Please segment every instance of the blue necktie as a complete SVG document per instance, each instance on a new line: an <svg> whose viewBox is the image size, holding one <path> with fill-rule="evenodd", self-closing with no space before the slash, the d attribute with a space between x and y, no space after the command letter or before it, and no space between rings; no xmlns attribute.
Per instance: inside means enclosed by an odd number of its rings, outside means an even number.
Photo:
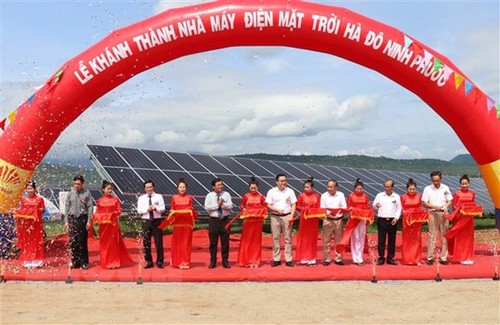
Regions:
<svg viewBox="0 0 500 325"><path fill-rule="evenodd" d="M223 215L223 211L221 206L219 206L217 210L218 214L218 216L220 219ZM217 195L217 203L218 203L220 199L220 195Z"/></svg>

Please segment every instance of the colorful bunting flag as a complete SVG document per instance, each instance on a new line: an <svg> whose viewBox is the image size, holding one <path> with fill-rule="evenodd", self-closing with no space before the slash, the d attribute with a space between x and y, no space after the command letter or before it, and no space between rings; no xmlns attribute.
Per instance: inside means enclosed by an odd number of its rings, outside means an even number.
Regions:
<svg viewBox="0 0 500 325"><path fill-rule="evenodd" d="M0 128L1 130L5 130L6 118L4 118L0 123Z"/></svg>
<svg viewBox="0 0 500 325"><path fill-rule="evenodd" d="M415 57L420 56L422 56L423 49L418 45L414 42L412 44L413 50L415 54Z"/></svg>
<svg viewBox="0 0 500 325"><path fill-rule="evenodd" d="M13 122L17 113L17 110L15 110L8 115L8 120L9 118L10 123L14 123Z"/></svg>
<svg viewBox="0 0 500 325"><path fill-rule="evenodd" d="M469 94L472 90L473 89L473 85L470 81L466 80L465 81L465 94L468 95L469 95Z"/></svg>
<svg viewBox="0 0 500 325"><path fill-rule="evenodd" d="M496 103L494 99L488 96L487 97L487 108L488 114L496 105Z"/></svg>
<svg viewBox="0 0 500 325"><path fill-rule="evenodd" d="M446 83L449 79L451 75L454 71L449 67L445 65L444 64L443 72L443 76Z"/></svg>
<svg viewBox="0 0 500 325"><path fill-rule="evenodd" d="M464 78L460 75L457 73L455 73L455 88L458 89L464 80Z"/></svg>
<svg viewBox="0 0 500 325"><path fill-rule="evenodd" d="M29 97L27 101L31 104L32 104L33 100L34 100L35 94L33 94L33 95Z"/></svg>
<svg viewBox="0 0 500 325"><path fill-rule="evenodd" d="M476 104L482 96L483 93L482 92L479 88L474 88L474 104Z"/></svg>
<svg viewBox="0 0 500 325"><path fill-rule="evenodd" d="M60 70L56 75L54 81L56 83L58 83L62 77L62 76L64 72L64 70Z"/></svg>
<svg viewBox="0 0 500 325"><path fill-rule="evenodd" d="M413 40L411 40L408 36L404 35L404 39L405 45L404 49L406 50L413 42Z"/></svg>
<svg viewBox="0 0 500 325"><path fill-rule="evenodd" d="M428 63L432 60L433 56L432 54L427 51L428 50L423 49L424 55L424 62L426 67Z"/></svg>
<svg viewBox="0 0 500 325"><path fill-rule="evenodd" d="M442 60L441 62L438 58L434 58L434 65L433 72L435 72L439 71L439 70L443 65Z"/></svg>

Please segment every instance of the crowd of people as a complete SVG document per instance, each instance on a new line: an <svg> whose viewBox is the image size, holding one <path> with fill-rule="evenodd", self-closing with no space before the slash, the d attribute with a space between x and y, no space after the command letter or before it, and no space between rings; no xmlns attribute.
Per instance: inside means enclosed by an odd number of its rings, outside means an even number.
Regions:
<svg viewBox="0 0 500 325"><path fill-rule="evenodd" d="M338 182L333 179L326 181L327 191L321 195L314 190L314 181L312 177L303 182L303 192L298 195L288 186L286 174L278 174L275 179L277 185L270 189L265 196L259 192L259 183L253 176L248 183L248 192L242 196L239 212L233 218L229 217L235 207L222 179L217 177L211 182L212 190L205 197L204 207L208 215L209 259L208 268L216 268L219 242L222 267L229 268L230 226L236 220L243 220L237 259L237 266L255 268L262 266L262 230L265 218L269 217L273 244L271 267L281 266L283 254L286 267L295 267L294 262L313 267L317 265L318 233L322 234L322 263L325 267L331 264L345 265L344 256L350 251L353 264L363 266L368 246L367 225L376 221L378 235L376 264L381 265L414 265L456 262L466 265L473 264L474 244L474 216L481 215L483 209L475 204L475 193L469 189L470 181L467 175L460 177L460 189L452 194L448 186L441 183L442 173L436 170L430 174L432 184L425 187L422 194L418 193L416 182L410 178L406 184L407 192L401 195L394 192L394 180L388 179L383 183L384 191L379 192L371 204L360 178L355 181L352 192L347 197L338 190ZM84 188L84 178L79 175L74 177L73 188L67 197L64 209L64 228L68 235L72 268L89 269L88 237L93 224L99 225L100 267L113 270L133 262L122 237L119 220L122 211L119 199L113 194L114 184L103 180L102 188L103 194L94 209L90 192ZM155 192L153 180L144 181L144 193L137 200L137 212L141 219L141 237L145 268L164 268L163 230L168 226L173 229L170 251L170 266L181 269L190 269L193 228L198 215L193 205L193 197L188 194L188 184L182 177L177 184L178 193L171 198L169 214L165 217L166 207L163 196ZM36 183L26 185L26 193L14 215L16 219L17 245L20 251L19 259L25 267L42 267L44 262L44 248L43 227L41 215L45 209L43 199L36 194ZM399 262L395 259L397 230L400 219L402 223L402 255ZM422 226L426 222L429 229L426 257L422 257ZM296 250L293 256L292 235L293 223L299 219ZM154 242L156 254L154 261L152 253L152 237ZM440 249L436 249L438 235L441 243ZM284 253L282 254L281 236L284 240Z"/></svg>

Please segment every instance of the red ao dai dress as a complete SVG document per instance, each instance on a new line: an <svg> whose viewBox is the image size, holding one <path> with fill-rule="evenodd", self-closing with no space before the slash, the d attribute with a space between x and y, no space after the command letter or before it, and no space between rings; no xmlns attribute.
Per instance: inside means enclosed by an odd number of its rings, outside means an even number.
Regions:
<svg viewBox="0 0 500 325"><path fill-rule="evenodd" d="M101 268L109 269L118 268L126 264L134 263L128 252L123 239L119 222L119 217L122 211L119 199L115 196L109 195L104 195L97 201L96 212L93 216L94 223L99 224L100 264Z"/></svg>
<svg viewBox="0 0 500 325"><path fill-rule="evenodd" d="M249 192L244 195L241 202L240 207L242 211L240 215L244 218L242 231L238 253L237 264L244 267L259 267L261 263L262 247L262 232L263 222L267 214L267 206L265 202L265 198L260 192Z"/></svg>
<svg viewBox="0 0 500 325"><path fill-rule="evenodd" d="M301 264L316 265L317 247L317 242L319 223L318 218L305 218L308 208L319 208L321 198L319 194L315 191L308 193L301 193L297 199L297 209L300 213L300 223L297 238L296 259L300 260Z"/></svg>

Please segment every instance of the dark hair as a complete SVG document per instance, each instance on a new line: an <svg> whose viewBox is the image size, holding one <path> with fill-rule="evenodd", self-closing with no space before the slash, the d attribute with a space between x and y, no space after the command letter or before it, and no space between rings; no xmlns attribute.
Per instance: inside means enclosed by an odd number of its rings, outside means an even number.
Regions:
<svg viewBox="0 0 500 325"><path fill-rule="evenodd" d="M73 181L81 181L81 183L84 183L84 177L81 175L76 175L73 179Z"/></svg>
<svg viewBox="0 0 500 325"><path fill-rule="evenodd" d="M151 180L147 180L143 182L143 187L145 187L147 183L148 185L149 183L152 184L153 188L155 186L154 182Z"/></svg>
<svg viewBox="0 0 500 325"><path fill-rule="evenodd" d="M213 179L211 183L212 186L216 186L214 185L219 182L223 182L221 178L217 177Z"/></svg>
<svg viewBox="0 0 500 325"><path fill-rule="evenodd" d="M442 173L439 171L434 171L430 173L430 176L431 178L435 176L439 176L441 180L442 176Z"/></svg>
<svg viewBox="0 0 500 325"><path fill-rule="evenodd" d="M309 184L313 189L314 187L314 178L315 177L311 176L305 180L303 184L304 185Z"/></svg>
<svg viewBox="0 0 500 325"><path fill-rule="evenodd" d="M177 187L179 187L179 186L182 182L186 187L186 188L188 187L187 183L182 176L181 178L179 178L177 183Z"/></svg>
<svg viewBox="0 0 500 325"><path fill-rule="evenodd" d="M115 184L106 180L103 180L102 185L102 189L104 190L107 186L111 185L113 188L113 189L115 188Z"/></svg>
<svg viewBox="0 0 500 325"><path fill-rule="evenodd" d="M466 181L470 183L470 180L467 174L463 174L465 175L462 175L459 181L460 183L464 180L468 180Z"/></svg>
<svg viewBox="0 0 500 325"><path fill-rule="evenodd" d="M31 181L27 184L26 184L25 188L27 188L29 186L33 187L36 193L37 188L36 187L36 183L35 181Z"/></svg>
<svg viewBox="0 0 500 325"><path fill-rule="evenodd" d="M280 177L284 177L287 178L287 176L285 174L281 173L279 174L277 174L275 178L275 182L276 180L277 182Z"/></svg>
<svg viewBox="0 0 500 325"><path fill-rule="evenodd" d="M328 183L333 182L335 187L338 187L338 181L335 179L329 179L326 183L327 187L328 185Z"/></svg>
<svg viewBox="0 0 500 325"><path fill-rule="evenodd" d="M358 178L357 178L354 184L354 189L359 186L363 187L364 189L364 185L362 181Z"/></svg>
<svg viewBox="0 0 500 325"><path fill-rule="evenodd" d="M385 185L386 182L391 182L391 187L394 187L395 183L393 179L388 178L388 180L387 178L384 182L384 187Z"/></svg>
<svg viewBox="0 0 500 325"><path fill-rule="evenodd" d="M251 185L256 185L258 188L259 184L256 178L254 177L256 176L252 176L250 179L249 184L248 182L249 187Z"/></svg>
<svg viewBox="0 0 500 325"><path fill-rule="evenodd" d="M408 188L413 185L413 186L417 187L417 183L412 179L414 178L409 178L407 184L406 183L406 188Z"/></svg>

